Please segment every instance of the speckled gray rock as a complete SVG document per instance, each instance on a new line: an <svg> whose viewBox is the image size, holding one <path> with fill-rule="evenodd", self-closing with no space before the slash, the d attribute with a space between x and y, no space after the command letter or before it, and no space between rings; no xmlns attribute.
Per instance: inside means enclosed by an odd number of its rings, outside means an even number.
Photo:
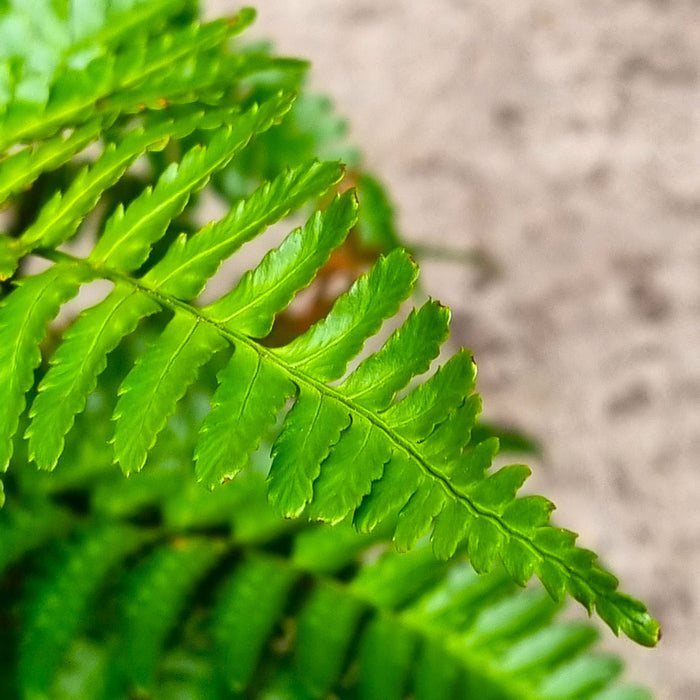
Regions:
<svg viewBox="0 0 700 700"><path fill-rule="evenodd" d="M562 524L580 532L582 543L599 551L621 576L623 587L649 603L665 635L657 650L638 649L629 643L608 643L628 659L630 678L649 683L662 699L700 699L700 642L694 628L700 624L700 257L700 4L695 0L594 0L572 3L537 0L433 0L429 2L298 0L260 0L256 35L275 38L279 51L312 59L314 88L332 95L353 126L353 139L364 149L368 166L387 180L400 211L402 234L409 240L484 251L498 263L499 274L489 277L461 266L424 260L424 286L455 310L454 341L476 351L487 416L521 427L543 440L547 451L530 484L558 502ZM208 1L211 15L235 9L234 3Z"/></svg>

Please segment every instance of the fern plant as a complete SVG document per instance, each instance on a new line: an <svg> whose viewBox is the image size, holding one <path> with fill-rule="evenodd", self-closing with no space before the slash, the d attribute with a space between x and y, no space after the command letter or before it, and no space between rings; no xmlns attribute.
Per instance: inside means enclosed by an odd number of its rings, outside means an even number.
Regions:
<svg viewBox="0 0 700 700"><path fill-rule="evenodd" d="M556 620L560 607L542 589L519 590L501 566L480 578L462 555L446 562L437 560L424 540L409 554L397 554L389 544L390 524L361 535L346 521L333 528L280 517L266 501L265 458L260 452L244 474L210 494L190 479L190 462L181 456L193 448L201 415L206 409L206 384L216 379L209 369L200 390L187 396L179 419L171 422L149 458L148 469L125 481L104 454L111 396L122 379L119 364L129 365L138 351L136 338L120 346L65 447L71 458L55 475L24 471L16 481L11 501L0 515L4 542L0 571L5 571L4 608L14 611L14 624L3 625L6 668L0 674L0 695L55 698L194 697L326 697L331 691L340 697L401 698L408 692L419 698L609 698L640 700L651 697L643 689L616 683L620 661L593 648L598 632L589 624ZM11 572L23 571L28 579L24 586L13 586Z"/></svg>
<svg viewBox="0 0 700 700"><path fill-rule="evenodd" d="M618 582L570 532L549 524L553 504L541 496L517 495L530 470L521 464L491 469L500 442L476 424L482 406L474 390L476 370L471 353L462 349L430 372L449 331L449 310L429 298L419 309L402 310L416 286L417 265L389 231L380 242L386 250L308 329L283 342L274 332L276 320L319 275L353 229L372 233L372 210L360 210L356 190L344 188L341 163L307 158L324 130L299 131L304 111L295 105L305 64L231 42L253 19L253 11L201 25L191 2L125 2L118 13L104 5L94 18L79 5L27 15L20 4L3 14L0 37L63 28L41 66L17 49L0 63L0 197L9 214L0 243L0 273L5 291L0 309L0 462L9 486L0 562L51 550L53 562L27 581L19 646L19 690L30 698L73 682L56 673L63 652L92 659L80 677L98 674L104 697L121 697L129 686L152 687L156 671L185 676L204 698L221 682L228 688L282 687L294 696L322 696L330 691L400 697L409 685L418 697L449 697L429 659L447 654L446 677L468 679L462 690L486 697L587 697L614 676L615 662L576 656L592 640L590 628L548 627L555 606L521 593L495 612L490 605L507 594L536 575L556 602L568 593L613 628L645 646L656 644L659 628L642 603L618 591ZM317 209L233 285L210 280L240 248L275 224L308 208ZM286 610L298 631L273 643L294 646L294 661L282 653L270 674L254 676L261 650ZM207 188L230 202L232 208L219 220L197 225L199 194ZM187 600L199 585L200 597L179 637L183 656L159 657ZM355 557L371 542L388 537L406 554L360 565ZM101 300L82 295L81 311L59 312L92 282L108 287ZM107 600L105 619L82 631L79 622L95 600ZM303 567L293 553L309 531L318 563ZM373 354L359 355L387 321L395 318L395 329ZM261 581L270 584L258 613L242 613ZM315 582L327 559L338 563L340 581ZM224 660L217 666L196 651L199 637ZM113 670L106 660L126 643L128 663ZM271 446L265 480L257 474L261 444ZM434 616L429 590L448 602L444 614ZM464 556L478 574L503 566L483 581L464 571ZM360 178L360 190L381 194L372 178ZM305 529L307 520L333 523L336 529ZM31 463L53 473L47 480L27 468ZM220 523L244 518L230 536ZM131 480L116 483L112 460ZM276 516L270 515L258 493L263 487ZM105 582L111 571L119 571L117 590ZM185 525L168 514L178 502ZM415 565L420 587L405 583ZM194 459L192 484L181 478ZM57 531L67 533L65 543L51 542ZM421 662L408 673L421 644ZM426 536L437 562L426 556ZM536 627L542 638L525 638Z"/></svg>

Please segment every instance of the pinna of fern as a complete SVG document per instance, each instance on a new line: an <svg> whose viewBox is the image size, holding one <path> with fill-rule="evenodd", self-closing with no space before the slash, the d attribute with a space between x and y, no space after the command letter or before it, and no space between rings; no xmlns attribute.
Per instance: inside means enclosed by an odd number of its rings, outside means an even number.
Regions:
<svg viewBox="0 0 700 700"><path fill-rule="evenodd" d="M594 553L575 546L575 534L548 524L553 505L543 497L516 495L530 471L521 464L490 470L499 446L496 438L475 442L470 437L480 410L480 398L473 393L476 371L471 353L461 350L420 383L413 380L429 370L448 334L449 311L431 299L413 311L380 348L347 371L366 343L412 294L418 269L410 255L398 248L382 257L337 300L328 314L303 334L279 348L264 343L278 314L308 285L357 221L358 202L352 189L333 198L212 303L198 301L210 278L242 245L305 204L319 200L337 186L344 172L338 163L311 161L285 170L244 197L225 216L192 233L176 234L177 219L200 190L257 136L285 118L295 95L273 90L256 102L235 81L243 75L271 68L297 70L298 64L227 52L227 38L252 18L246 11L238 19L182 28L159 38L144 31L135 42L96 57L78 74L69 67L56 77L44 104L9 101L2 118L0 188L10 199L43 171L67 162L90 139L104 133L103 152L64 189L48 199L28 225L0 239L1 272L12 281L0 311L0 466L6 470L12 460L14 441L33 386L48 325L85 284L102 279L113 286L105 299L83 310L66 329L37 388L28 413L28 457L42 469L53 469L60 459L66 439L115 349L148 316L159 315L165 325L162 333L142 350L119 388L111 440L114 459L127 475L142 470L161 431L203 366L218 352L227 358L194 449L196 479L211 489L239 474L264 437L281 421L273 446L268 485L270 500L282 515L332 522L351 520L361 533L391 521L397 549L410 550L429 532L434 553L443 560L465 548L476 572L488 572L498 557L513 580L523 585L535 574L557 601L568 593L620 632L647 646L656 643L659 628L642 603L618 591L615 577L597 565ZM82 257L63 246L78 233L82 223L141 154L163 150L169 143L188 147L130 202L113 207L90 252ZM30 255L45 259L50 267L37 274L24 274L21 263ZM16 164L38 161L28 177ZM236 89L222 89L223 80L234 80Z"/></svg>

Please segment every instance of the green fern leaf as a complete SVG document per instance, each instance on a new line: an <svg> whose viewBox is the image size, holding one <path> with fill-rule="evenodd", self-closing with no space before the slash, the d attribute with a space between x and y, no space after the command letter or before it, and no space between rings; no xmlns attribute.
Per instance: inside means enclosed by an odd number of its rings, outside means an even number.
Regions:
<svg viewBox="0 0 700 700"><path fill-rule="evenodd" d="M261 439L273 424L286 399L294 394L294 386L283 373L273 366L263 363L253 350L240 343L227 365L218 376L219 386L213 398L211 411L204 420L195 454L197 479L211 488L234 476L246 465L249 456L257 447Z"/></svg>
<svg viewBox="0 0 700 700"><path fill-rule="evenodd" d="M278 438L272 448L272 463L269 479L269 498L286 518L299 516L313 496L313 484L320 474L322 464L327 457L332 446L339 440L341 433L350 424L350 416L342 406L326 397L319 391L308 389L300 395L289 413Z"/></svg>
<svg viewBox="0 0 700 700"><path fill-rule="evenodd" d="M230 56L215 50L200 52L182 66L174 65L171 70L129 89L120 91L106 99L104 109L110 114L132 113L143 109L160 110L171 104L184 104L200 100L207 103L218 103L221 99L221 93L237 83L244 84L255 76L275 72L287 74L291 77L285 82L295 86L300 80L296 77L307 69L308 64L300 60L271 57L266 54L246 53Z"/></svg>
<svg viewBox="0 0 700 700"><path fill-rule="evenodd" d="M127 135L119 145L110 144L95 164L81 171L64 195L59 192L41 209L36 221L24 231L21 237L8 242L9 251L15 262L32 250L41 246L49 248L56 247L74 234L85 215L93 209L101 194L121 177L129 165L145 152L164 148L171 138L182 138L191 132L206 119L211 120L211 115L201 109L176 122L160 120L148 129L137 129ZM5 262L3 271L6 276L11 271ZM224 112L217 116L221 121L228 115ZM111 220L122 214L120 210ZM206 126L212 126L211 121Z"/></svg>
<svg viewBox="0 0 700 700"><path fill-rule="evenodd" d="M417 275L417 267L403 250L395 250L386 257L381 257L371 271L357 280L349 292L339 298L327 316L301 336L282 348L275 349L275 355L293 370L309 374L323 381L337 379L345 372L348 362L360 351L368 337L377 332L382 323L396 313L400 304L411 294Z"/></svg>
<svg viewBox="0 0 700 700"><path fill-rule="evenodd" d="M454 555L460 543L467 534L470 523L469 515L461 504L454 502L448 502L436 518L431 539L434 553L438 558L447 559Z"/></svg>
<svg viewBox="0 0 700 700"><path fill-rule="evenodd" d="M443 490L438 484L432 483L419 475L417 488L399 512L394 540L399 551L406 552L413 548L422 537L428 533L434 519L442 510L447 502L447 497ZM409 467L409 474L413 479L411 472L416 470ZM471 563L477 567L474 556ZM493 552L488 553L493 557Z"/></svg>
<svg viewBox="0 0 700 700"><path fill-rule="evenodd" d="M390 406L382 415L388 424L403 437L414 440L423 440L431 434L437 425L442 422L464 401L464 397L473 391L476 374L476 366L470 353L461 349L425 382L419 385L400 401Z"/></svg>
<svg viewBox="0 0 700 700"><path fill-rule="evenodd" d="M198 370L218 350L224 346L224 341L212 328L185 314L176 314L158 340L143 353L119 390L120 396L112 418L116 421L114 440L115 457L125 474L141 470L146 460L148 452L155 442L157 434L162 430L168 417L173 413L177 402L184 394L188 386L195 380Z"/></svg>
<svg viewBox="0 0 700 700"><path fill-rule="evenodd" d="M411 462L407 456L399 453L394 453L390 461L385 465L381 480L374 482L370 493L365 496L355 512L353 521L358 531L365 533L372 532L379 523L397 515L407 503L423 480L419 471ZM399 549L406 549L406 544L400 545L401 535L395 540Z"/></svg>
<svg viewBox="0 0 700 700"><path fill-rule="evenodd" d="M610 625L650 644L657 632L643 606L615 592L617 581L595 566L589 552L575 548L570 535L540 524L533 538L530 524L523 533L502 518L528 472L524 467L510 467L487 476L486 470L498 444L493 439L463 453L480 407L478 398L465 395L473 386L473 362L464 352L425 383L380 414L359 407L336 390L324 389L313 411L291 411L275 451L275 460L284 459L284 430L304 435L324 401L340 404L331 429L325 431L314 452L297 455L301 465L293 473L293 495L310 495L307 512L310 516L335 522L355 512L386 471L399 466L415 489L402 491L408 503L389 502L389 511L399 509L395 540L399 548L409 548L435 524L435 552L448 557L465 539L473 565L480 571L489 571L496 557L516 553L518 558L509 568L520 582L534 571L556 595L562 586L587 606L594 606ZM299 387L300 399L312 387L337 376L386 315L390 315L411 287L415 273L409 259L398 251L383 259L336 303L328 317L284 348L273 350L254 349L259 358L248 366L276 367L282 383L284 374ZM169 374L169 359L184 341L182 336L160 357L154 345L153 363L140 373L154 377L144 400L135 402L128 414L139 416L145 407L168 406L145 431L136 459L126 453L127 436L137 435L127 417L121 448L117 438L117 455L127 469L140 467L151 442L188 382L181 386L177 370ZM238 423L247 446L252 450L288 391L283 391L270 407L257 415L267 415L266 422ZM242 465L231 459L228 471L219 452L199 473L206 478L234 473ZM294 513L304 504L289 500L290 492L273 483L284 475L278 466L270 474L273 495ZM152 402L153 393L163 380L169 388L162 401ZM250 343L228 326L237 347ZM226 431L214 412L211 419L221 437ZM187 328L194 328L205 319L194 312ZM438 403L437 389L446 386L446 401ZM348 478L346 465L354 460L358 466ZM320 465L308 462L310 457L324 460ZM205 437L198 455L208 449ZM299 417L307 424L294 426ZM371 306L370 299L384 301ZM451 411L444 405L457 404Z"/></svg>
<svg viewBox="0 0 700 700"><path fill-rule="evenodd" d="M165 171L152 191L148 189L123 212L119 209L107 223L104 233L92 251L90 258L94 263L128 271L138 268L147 258L152 244L162 236L171 220L181 212L192 194L204 186L213 172L224 167L248 142L254 134L266 130L290 108L292 99L280 95L252 108L233 120L233 124L217 134L207 148L196 147L187 153L180 164Z"/></svg>
<svg viewBox="0 0 700 700"><path fill-rule="evenodd" d="M0 268L32 250L57 263L47 273L21 281L0 312L2 337L0 398L7 407L0 424L0 465L7 467L17 427L39 358L38 348L48 323L85 280L107 279L117 286L107 299L82 315L56 352L31 411L28 452L43 467L55 466L66 435L111 352L143 317L159 309L174 315L164 332L143 350L122 383L115 412L114 456L126 473L141 469L155 440L202 367L216 351L230 345L233 357L219 376L219 385L195 447L198 478L211 487L239 471L290 400L291 407L282 420L269 477L270 498L285 513L335 522L348 518L364 531L391 522L397 547L406 550L431 531L434 553L446 558L465 548L475 569L485 573L499 558L518 584L535 574L556 599L568 592L613 627L648 645L655 643L659 629L642 604L617 591L618 581L595 564L595 554L575 546L575 534L549 526L550 503L541 499L517 499L529 469L517 465L491 470L498 440L475 441L474 432L481 405L474 393L475 365L463 350L398 400L395 395L429 367L447 334L447 311L432 302L412 314L381 348L342 379L362 348L412 293L417 273L409 254L397 248L381 259L336 301L328 315L285 346L272 348L260 343L278 314L313 277L356 220L354 194L343 195L291 236L218 300L204 307L194 305L208 278L241 244L306 200L328 190L338 178L338 166L311 164L287 173L242 201L229 217L151 252L190 200L257 133L267 130L288 111L292 100L259 81L243 98L239 89L213 94L226 66L237 66L235 78L283 63L253 54L232 56L222 46L234 28L224 22L167 32L162 38L142 35L125 49L90 59L82 71L65 70L56 78L46 104L11 104L2 119L7 146L46 137L96 118L119 119L112 132L118 140L63 193L53 196L29 230L0 248ZM140 153L215 123L217 113L225 123L236 105L262 94L276 95L234 117L202 146L191 148L179 164L163 165L158 183L115 211L90 255L84 260L54 249L76 231L81 220ZM166 110L159 119L147 113L135 130L123 116L140 111L143 106ZM169 101L223 103L222 112L167 105ZM245 10L239 17L239 28L253 16ZM167 164L169 153L152 160Z"/></svg>
<svg viewBox="0 0 700 700"><path fill-rule="evenodd" d="M236 121L233 127L216 137L208 149L192 151L183 161L180 168L166 173L152 193L149 189L123 213L119 211L110 221L104 236L100 239L91 256L98 264L120 265L129 269L140 264L147 255L152 243L163 234L171 218L181 211L192 192L205 184L212 171L225 165L256 131L266 129L289 108L289 98L277 97L266 102L259 108L253 107ZM115 338L103 337L103 342L92 347L97 351L90 355L93 362L72 367L68 364L63 365L64 370L78 370L83 377L83 382L73 374L67 374L68 381L82 389L68 410L63 409L54 412L62 421L61 430L69 429L75 411L82 407L86 389L91 386L107 351L114 346ZM143 421L139 446L127 459L120 443L122 430L115 435L117 453L125 457L123 467L127 472L140 469L148 449L167 416L156 413ZM34 440L31 446L31 454L38 457L39 465L49 469L55 465L62 442L62 433L55 433L52 446L42 437ZM144 308L144 303L132 298L131 303L121 307L122 315L135 326L128 312L130 308ZM156 411L170 405L173 409L178 397L173 400L150 403L151 408ZM130 146L124 150L133 158L144 149L137 133L137 149ZM178 127L185 133L191 131L196 121L191 124L185 121ZM197 353L201 358L200 364L209 359L200 345ZM200 329L190 342L190 348L194 348L195 340L207 331ZM51 232L52 241L41 241L45 244L55 243L56 234ZM37 238L30 233L26 238L31 241ZM39 435L34 428L28 436ZM114 323L114 316L108 315L107 319ZM181 357L182 362L189 356L185 353ZM104 178L93 178L102 184ZM108 335L111 331L102 325ZM44 402L52 399L50 393ZM151 131L149 141L155 135ZM55 418L49 413L48 420Z"/></svg>
<svg viewBox="0 0 700 700"><path fill-rule="evenodd" d="M183 235L177 238L168 249L165 256L144 277L144 284L181 299L192 299L201 292L207 279L215 273L222 261L230 256L244 243L262 232L265 228L311 200L318 198L341 179L343 170L339 164L313 161L297 168L284 171L273 182L265 183L250 195L242 200L221 220L208 225L189 238Z"/></svg>
<svg viewBox="0 0 700 700"><path fill-rule="evenodd" d="M31 422L25 434L29 441L29 456L41 469L54 469L64 448L65 436L73 425L76 415L84 409L87 397L95 388L98 376L106 367L108 353L114 349L124 337L134 330L139 320L160 310L160 306L151 298L137 293L130 287L118 286L103 302L83 312L74 324L70 327L52 359L52 366L39 386L39 392L30 409Z"/></svg>
<svg viewBox="0 0 700 700"><path fill-rule="evenodd" d="M33 384L33 372L41 361L39 346L46 333L48 323L57 315L61 305L77 294L80 284L91 278L85 268L71 264L56 264L41 274L21 279L13 293L4 299L0 312L0 328L6 340L0 344L0 406L4 407L0 415L0 471L7 470L13 451L13 438L25 405L25 394Z"/></svg>
<svg viewBox="0 0 700 700"><path fill-rule="evenodd" d="M321 473L313 485L313 498L306 511L310 518L334 523L340 521L359 506L364 496L370 492L372 483L381 478L384 466L391 458L391 447L378 437L375 427L368 420L361 416L353 416L351 424L342 434L340 439L323 462ZM354 469L348 472L347 465L354 462Z"/></svg>
<svg viewBox="0 0 700 700"><path fill-rule="evenodd" d="M449 334L449 310L436 302L430 301L418 311L413 310L406 321L390 338L380 351L370 356L340 385L339 390L350 399L372 410L383 410L388 407L397 392L404 388L413 377L427 371L431 361L438 355L440 347Z"/></svg>
<svg viewBox="0 0 700 700"><path fill-rule="evenodd" d="M99 138L104 125L101 119L94 119L74 130L67 136L60 134L50 139L30 147L26 147L0 161L0 203L4 202L9 196L18 192L32 184L42 173L53 170L66 163L86 146ZM3 243L10 242L6 239L2 239Z"/></svg>
<svg viewBox="0 0 700 700"><path fill-rule="evenodd" d="M317 212L306 225L287 236L282 245L268 254L257 268L246 273L238 284L228 293L206 308L204 312L213 321L228 326L252 338L261 338L267 336L271 330L276 314L287 307L298 291L306 287L314 278L319 269L326 263L333 249L342 243L357 217L357 202L353 192L336 199L322 212Z"/></svg>
<svg viewBox="0 0 700 700"><path fill-rule="evenodd" d="M395 454L416 488L399 512L396 534L397 547L409 548L437 522L436 552L447 557L466 539L472 563L478 571L488 571L497 556L517 552L519 560L510 567L520 581L533 571L555 592L562 586L587 606L594 606L610 625L650 644L657 632L643 606L615 592L617 581L595 566L589 552L575 548L571 536L544 525L521 533L503 518L528 470L514 466L486 476L485 470L497 444L492 440L462 454L479 411L479 400L456 389L471 388L474 380L471 359L462 354L433 378L382 413L368 412L342 396L339 390L322 389L327 399L339 403L351 420L332 449L328 449L346 419L340 414L316 453L323 461L313 486L307 512L310 516L335 522L355 512L390 465ZM253 366L274 367L298 386L301 394L340 374L365 340L408 292L415 274L408 257L397 251L381 261L338 301L326 319L283 349L265 350L249 345L259 355ZM148 416L151 407L156 407L157 420L143 422L143 433L131 426L141 418L126 418L117 440L117 455L126 469L139 468L152 441L187 384L178 380L188 361L171 374L169 366L187 337L181 328L161 355L155 344L150 362L137 364L137 371L154 378L144 399L123 411L123 396L117 411L120 415ZM437 403L436 390L459 365L467 371L446 393L457 406L450 412ZM309 493L309 484L298 483L300 473L315 476L320 466L307 462L311 454L303 454L304 468L294 470L295 492ZM239 423L251 450L265 429L265 422L257 425ZM214 339L218 325L206 326L205 318L194 312L182 328L208 327ZM127 436L140 435L137 456L126 454ZM310 415L291 411L286 420L295 430L308 432L308 426L293 426L299 415L308 421ZM215 471L219 477L228 473L218 450ZM238 346L250 343L231 328L227 328ZM154 392L165 381L162 400L153 402ZM355 459L359 467L347 478L346 465ZM258 415L266 415L269 425L275 413L274 405ZM219 436L226 431L214 412ZM271 481L281 475L279 467L271 472ZM193 365L206 361L207 349ZM298 512L299 502L284 505ZM275 459L281 455L280 442L276 445ZM213 474L205 460L207 478ZM231 472L241 467L234 460ZM272 491L287 496L278 486ZM371 306L371 298L384 301ZM279 406L287 390L276 399Z"/></svg>

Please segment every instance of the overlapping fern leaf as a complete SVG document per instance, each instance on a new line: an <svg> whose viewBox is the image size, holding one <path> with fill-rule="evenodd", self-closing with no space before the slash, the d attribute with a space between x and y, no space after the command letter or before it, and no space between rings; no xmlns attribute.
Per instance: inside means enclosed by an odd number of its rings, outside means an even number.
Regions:
<svg viewBox="0 0 700 700"><path fill-rule="evenodd" d="M589 624L561 620L560 607L539 586L520 591L501 567L481 578L475 574L461 552L450 562L436 560L425 540L409 554L397 554L388 542L389 524L363 536L347 522L332 528L281 519L267 502L261 454L247 473L209 494L191 480L186 452L196 440L198 419L211 373L208 368L195 393L186 398L186 411L167 426L165 438L153 450L148 469L126 481L114 470L103 448L111 393L120 380L120 366L109 367L67 445L68 462L55 474L14 473L6 507L0 514L0 589L4 594L1 614L15 623L1 625L0 693L1 697L49 697L53 700L115 698L325 698L469 698L492 700L596 699L648 700L647 691L619 683L620 660L595 650L597 631ZM125 360L136 343L128 343L114 359Z"/></svg>
<svg viewBox="0 0 700 700"><path fill-rule="evenodd" d="M364 344L398 313L413 291L418 270L410 255L398 247L382 257L337 299L327 315L289 343L274 347L266 341L278 315L311 283L357 221L358 202L352 190L331 197L343 174L339 163L311 160L284 170L240 199L226 216L195 230L191 218L198 193L260 134L285 118L295 98L284 90L249 91L240 79L255 70L298 71L299 64L261 54L229 52L227 38L251 20L248 10L232 20L176 28L159 35L137 31L133 40L100 52L79 71L68 67L56 76L43 104L9 101L0 124L0 190L26 209L27 187L42 171L37 164L26 177L20 163L42 162L44 168L70 167L73 154L100 133L101 154L72 175L70 185L52 193L35 213L0 239L1 272L10 279L0 310L0 468L9 468L19 431L27 438L28 459L47 471L57 466L77 415L83 411L112 352L151 315L162 325L162 332L143 347L119 386L112 416L114 428L104 444L126 475L142 470L176 406L215 355L222 366L194 450L196 480L211 489L237 476L272 430L269 500L282 515L332 522L351 521L361 533L390 526L397 548L409 551L429 532L434 553L443 560L465 550L476 572L488 572L498 558L512 579L523 585L535 574L557 601L568 592L611 626L643 644L655 644L659 631L643 604L619 592L616 578L598 566L594 553L575 546L575 534L548 524L553 505L543 497L517 495L530 470L521 464L490 470L499 448L498 439L472 440L481 400L473 393L476 369L471 354L462 349L423 380L448 335L449 310L432 300L413 310L375 353L359 359ZM324 204L230 288L200 296L222 263L275 222L325 196ZM44 342L50 322L83 285L106 280L111 287L106 297L82 310L52 346ZM65 246L84 227L83 241L90 235L90 213L103 208L93 247L84 256ZM145 153L155 176L145 181L131 165ZM21 269L30 254L49 266L32 275ZM121 202L119 184L136 182L135 190ZM44 358L49 365L35 389L35 372ZM206 544L202 562L216 559ZM295 78L282 78L276 87L288 87Z"/></svg>

